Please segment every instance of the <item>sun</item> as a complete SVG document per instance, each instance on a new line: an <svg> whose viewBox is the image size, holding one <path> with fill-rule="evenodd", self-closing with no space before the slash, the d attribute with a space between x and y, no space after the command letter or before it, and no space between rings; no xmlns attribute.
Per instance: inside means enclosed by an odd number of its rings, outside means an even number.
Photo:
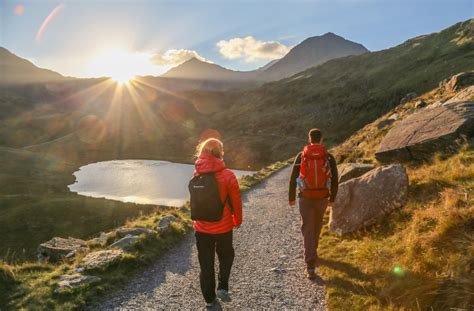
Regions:
<svg viewBox="0 0 474 311"><path fill-rule="evenodd" d="M135 77L133 74L123 73L119 74L115 74L110 77L112 80L120 84L123 84L128 83L134 79Z"/></svg>
<svg viewBox="0 0 474 311"><path fill-rule="evenodd" d="M151 61L151 56L145 53L141 53L118 49L110 49L101 52L91 61L89 71L91 76L107 76L118 83L123 84L128 83L133 80L135 76L149 72L154 65Z"/></svg>

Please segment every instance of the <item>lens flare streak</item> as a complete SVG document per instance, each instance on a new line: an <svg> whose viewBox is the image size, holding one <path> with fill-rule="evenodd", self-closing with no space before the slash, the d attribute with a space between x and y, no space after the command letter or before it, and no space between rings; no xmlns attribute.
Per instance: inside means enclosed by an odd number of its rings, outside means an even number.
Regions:
<svg viewBox="0 0 474 311"><path fill-rule="evenodd" d="M36 41L40 43L44 34L44 33L53 19L61 13L61 12L64 8L64 4L60 4L53 9L43 22L41 26L36 35Z"/></svg>

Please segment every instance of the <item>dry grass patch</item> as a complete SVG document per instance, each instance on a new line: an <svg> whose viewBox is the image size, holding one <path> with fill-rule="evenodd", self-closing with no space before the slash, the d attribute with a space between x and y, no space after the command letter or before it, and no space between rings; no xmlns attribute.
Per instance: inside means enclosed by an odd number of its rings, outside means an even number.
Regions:
<svg viewBox="0 0 474 311"><path fill-rule="evenodd" d="M356 233L340 236L329 233L326 226L323 232L320 251L323 261L320 269L327 286L328 307L333 310L446 310L450 308L462 308L469 309L474 307L474 206L473 202L474 180L474 154L472 147L465 146L459 153L448 158L437 156L429 163L407 167L410 179L409 200L406 206L388 215L381 223Z"/></svg>

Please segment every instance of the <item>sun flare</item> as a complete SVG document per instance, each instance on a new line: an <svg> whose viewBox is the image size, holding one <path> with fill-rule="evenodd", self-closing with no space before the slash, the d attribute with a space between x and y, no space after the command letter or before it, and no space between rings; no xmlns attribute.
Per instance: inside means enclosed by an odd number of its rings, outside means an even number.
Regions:
<svg viewBox="0 0 474 311"><path fill-rule="evenodd" d="M151 56L145 53L130 52L128 51L117 49L110 49L99 54L90 62L90 73L94 76L106 76L121 84L130 82L137 75L143 74L150 71L150 69L154 66L151 61Z"/></svg>
<svg viewBox="0 0 474 311"><path fill-rule="evenodd" d="M135 76L132 74L125 73L121 74L115 74L111 76L111 79L116 82L122 84L128 83L133 80Z"/></svg>

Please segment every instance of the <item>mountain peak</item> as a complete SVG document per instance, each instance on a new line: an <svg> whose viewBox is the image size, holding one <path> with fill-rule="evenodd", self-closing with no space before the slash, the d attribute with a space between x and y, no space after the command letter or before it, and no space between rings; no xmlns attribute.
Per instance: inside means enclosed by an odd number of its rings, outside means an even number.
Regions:
<svg viewBox="0 0 474 311"><path fill-rule="evenodd" d="M243 72L239 72L228 69L216 64L201 60L195 57L194 57L177 66L172 68L168 71L162 75L162 77L169 78L176 78L198 80L241 80L246 78L249 76Z"/></svg>
<svg viewBox="0 0 474 311"><path fill-rule="evenodd" d="M288 77L312 67L317 66L332 59L343 57L351 55L356 55L364 53L369 51L363 45L348 40L331 32L328 32L320 36L309 37L291 49L290 52L279 61L267 69L264 73L267 80L274 80Z"/></svg>
<svg viewBox="0 0 474 311"><path fill-rule="evenodd" d="M320 37L341 37L332 32L328 32L324 34Z"/></svg>
<svg viewBox="0 0 474 311"><path fill-rule="evenodd" d="M205 63L205 61L203 61L195 57L193 57L184 62L185 63Z"/></svg>

